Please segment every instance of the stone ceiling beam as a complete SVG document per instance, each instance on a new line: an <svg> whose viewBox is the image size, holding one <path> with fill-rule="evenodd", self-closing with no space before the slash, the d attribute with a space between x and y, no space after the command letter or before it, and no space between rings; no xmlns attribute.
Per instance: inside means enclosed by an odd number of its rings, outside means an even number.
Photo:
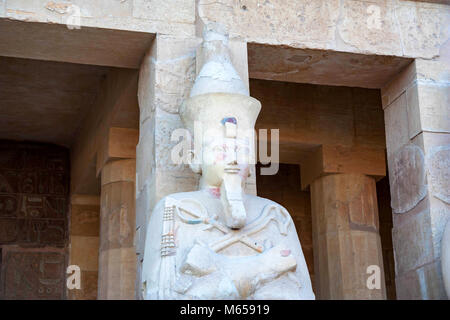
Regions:
<svg viewBox="0 0 450 320"><path fill-rule="evenodd" d="M14 57L40 60L64 62L138 69L146 50L150 47L154 34L149 33L85 27L72 30L61 24L35 23L10 20L0 18L0 56Z"/></svg>

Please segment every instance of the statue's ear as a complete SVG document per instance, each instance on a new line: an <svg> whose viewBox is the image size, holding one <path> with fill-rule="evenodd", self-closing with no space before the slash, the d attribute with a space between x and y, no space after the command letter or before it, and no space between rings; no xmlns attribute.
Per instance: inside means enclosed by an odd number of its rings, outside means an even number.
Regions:
<svg viewBox="0 0 450 320"><path fill-rule="evenodd" d="M202 173L201 164L197 157L196 156L195 152L193 150L189 150L189 165L192 171L195 173L201 174Z"/></svg>

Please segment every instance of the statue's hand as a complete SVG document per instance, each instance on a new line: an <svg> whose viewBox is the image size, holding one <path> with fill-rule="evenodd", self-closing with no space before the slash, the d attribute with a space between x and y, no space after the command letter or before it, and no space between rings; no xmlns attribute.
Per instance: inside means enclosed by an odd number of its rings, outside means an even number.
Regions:
<svg viewBox="0 0 450 320"><path fill-rule="evenodd" d="M289 250L282 245L276 246L260 254L244 257L230 257L218 254L206 247L196 244L189 252L181 268L181 272L200 278L195 281L198 283L220 278L222 282L227 278L233 283L238 292L241 299L245 299L254 293L257 288L266 283L276 279L287 272L295 270L297 265L296 261Z"/></svg>

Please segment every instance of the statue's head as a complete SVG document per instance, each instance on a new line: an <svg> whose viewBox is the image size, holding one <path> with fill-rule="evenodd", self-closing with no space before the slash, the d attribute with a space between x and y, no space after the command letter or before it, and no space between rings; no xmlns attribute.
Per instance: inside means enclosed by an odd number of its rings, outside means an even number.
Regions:
<svg viewBox="0 0 450 320"><path fill-rule="evenodd" d="M239 94L223 93L206 93L188 99L180 109L182 120L193 136L195 145L190 165L193 171L202 174L202 184L212 187L220 188L220 196L224 206L225 220L228 226L235 229L243 227L246 221L246 214L242 199L245 182L249 174L249 166L254 163L255 138L254 133L255 122L261 107L259 101L251 97Z"/></svg>
<svg viewBox="0 0 450 320"><path fill-rule="evenodd" d="M225 221L228 227L237 229L243 227L246 221L246 214L243 202L243 186L249 174L249 163L254 157L254 126L261 107L259 101L249 96L249 91L232 64L228 49L228 36L223 28L219 25L204 26L202 49L197 57L199 64L203 64L197 76L189 97L180 109L180 115L185 125L194 136L195 149L190 166L194 171L202 174L201 183L206 186L220 188L220 194L225 214Z"/></svg>

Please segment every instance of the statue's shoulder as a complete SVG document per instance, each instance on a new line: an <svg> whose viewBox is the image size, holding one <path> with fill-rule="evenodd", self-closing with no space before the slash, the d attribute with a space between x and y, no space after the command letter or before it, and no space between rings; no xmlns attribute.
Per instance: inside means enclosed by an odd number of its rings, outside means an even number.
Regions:
<svg viewBox="0 0 450 320"><path fill-rule="evenodd" d="M164 197L158 201L154 209L154 210L158 210L164 207L167 201L169 201L172 199L178 200L189 199L201 199L203 195L203 193L199 191L193 191L189 192L182 192L170 194Z"/></svg>
<svg viewBox="0 0 450 320"><path fill-rule="evenodd" d="M263 208L267 206L273 206L281 208L287 211L282 205L272 200L265 198L253 195L246 194L245 197L245 202L252 206L259 207Z"/></svg>

